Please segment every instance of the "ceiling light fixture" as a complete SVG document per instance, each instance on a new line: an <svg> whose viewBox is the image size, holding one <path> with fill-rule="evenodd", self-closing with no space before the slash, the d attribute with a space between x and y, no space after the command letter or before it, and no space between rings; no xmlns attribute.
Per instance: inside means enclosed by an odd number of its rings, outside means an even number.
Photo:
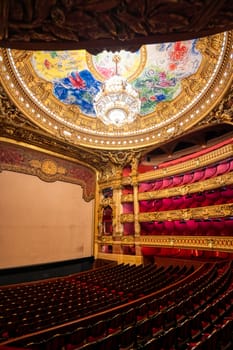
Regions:
<svg viewBox="0 0 233 350"><path fill-rule="evenodd" d="M136 118L140 111L141 103L138 92L128 83L126 79L118 75L118 71L117 66L120 60L120 55L114 55L113 60L116 66L116 73L110 78L104 82L100 90L95 97L93 102L95 111L97 116L104 124L109 125L113 125L119 127L123 126L123 125L132 123Z"/></svg>

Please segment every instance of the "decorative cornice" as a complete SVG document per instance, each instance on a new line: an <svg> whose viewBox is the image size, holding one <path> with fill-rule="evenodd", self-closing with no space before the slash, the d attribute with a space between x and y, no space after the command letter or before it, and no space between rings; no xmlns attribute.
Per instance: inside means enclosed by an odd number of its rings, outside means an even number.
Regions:
<svg viewBox="0 0 233 350"><path fill-rule="evenodd" d="M200 236L141 236L140 239L141 246L165 247L170 248L198 249L201 250L215 250L229 252L233 252L233 237L224 237L210 236L206 237Z"/></svg>
<svg viewBox="0 0 233 350"><path fill-rule="evenodd" d="M223 123L229 124L233 124L233 87L231 84L231 86L227 93L216 107L203 119L196 125L196 129L204 127L211 125Z"/></svg>
<svg viewBox="0 0 233 350"><path fill-rule="evenodd" d="M47 182L62 181L76 184L81 186L83 190L83 198L87 202L95 198L95 190L96 176L94 171L89 168L82 165L73 159L74 160L68 160L62 159L54 155L44 152L22 147L22 146L12 144L5 142L0 142L0 171L4 170L13 171L21 173L33 175L38 177L42 180Z"/></svg>
<svg viewBox="0 0 233 350"><path fill-rule="evenodd" d="M182 196L188 194L199 192L202 192L206 190L210 190L218 188L221 186L225 186L233 184L233 173L231 172L225 174L217 176L216 177L190 184L179 186L169 188L161 190L144 192L138 192L138 200L149 200L159 198L168 198L174 196ZM128 194L126 195L122 195L121 200L122 203L129 202L133 201L133 194Z"/></svg>
<svg viewBox="0 0 233 350"><path fill-rule="evenodd" d="M202 236L178 236L150 235L152 236L147 235L145 236L134 237L132 236L124 236L120 241L114 241L111 236L106 237L102 237L98 240L96 240L96 243L101 244L115 245L118 246L122 244L126 245L130 245L134 244L137 246L145 247L143 246L152 247L164 247L169 248L207 250L214 250L228 252L233 252L233 237L224 237L210 236L206 237Z"/></svg>
<svg viewBox="0 0 233 350"><path fill-rule="evenodd" d="M150 212L138 213L138 221L141 222L164 221L167 220L179 220L202 219L215 218L222 217L231 216L233 212L233 203L229 203L231 204L217 205L207 206L203 207L191 208L175 210L165 211ZM134 214L121 214L121 223L134 222Z"/></svg>

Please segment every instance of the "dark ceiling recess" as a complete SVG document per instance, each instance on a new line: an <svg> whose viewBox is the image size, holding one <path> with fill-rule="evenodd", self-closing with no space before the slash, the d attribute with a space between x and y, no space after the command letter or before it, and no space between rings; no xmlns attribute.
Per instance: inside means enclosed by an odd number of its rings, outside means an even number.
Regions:
<svg viewBox="0 0 233 350"><path fill-rule="evenodd" d="M124 49L134 51L144 44L148 44L191 39L206 36L233 29L233 4L231 0L163 0L145 0L65 0L0 0L0 46L20 49L43 50L85 49L94 54L106 49L113 51Z"/></svg>
<svg viewBox="0 0 233 350"><path fill-rule="evenodd" d="M164 158L172 157L174 158L176 153L179 153L179 156L182 152L185 154L192 153L194 148L199 148L203 147L210 146L218 142L222 139L233 137L233 125L227 124L217 124L219 125L214 125L201 130L186 134L181 137L166 144L162 146L156 148L148 153L145 158L148 160L152 161L152 159L159 158L164 156Z"/></svg>

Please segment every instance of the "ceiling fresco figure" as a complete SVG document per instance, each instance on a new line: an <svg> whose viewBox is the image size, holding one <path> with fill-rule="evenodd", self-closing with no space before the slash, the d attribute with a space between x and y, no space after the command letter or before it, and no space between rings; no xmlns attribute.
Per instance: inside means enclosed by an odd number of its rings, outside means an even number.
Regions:
<svg viewBox="0 0 233 350"><path fill-rule="evenodd" d="M128 79L138 92L141 97L141 115L146 115L154 112L157 104L163 101L170 101L177 97L181 91L181 83L183 79L195 74L200 66L202 60L202 56L200 52L196 47L197 40L191 40L180 42L162 44L148 45L134 53L121 50L118 54L120 58L118 65L118 74ZM78 106L83 114L91 117L95 117L95 112L93 106L93 100L100 89L102 82L115 74L115 69L113 59L114 53L105 51L95 56L90 55L83 50L78 51L41 51L32 53L31 61L36 74L43 79L52 83L54 96L65 104L73 104Z"/></svg>

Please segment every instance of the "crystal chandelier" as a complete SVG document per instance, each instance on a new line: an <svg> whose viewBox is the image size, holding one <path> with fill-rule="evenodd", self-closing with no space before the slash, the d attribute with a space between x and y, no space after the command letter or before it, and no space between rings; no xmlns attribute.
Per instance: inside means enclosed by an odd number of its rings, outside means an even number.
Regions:
<svg viewBox="0 0 233 350"><path fill-rule="evenodd" d="M116 65L116 74L104 82L101 89L95 97L94 100L94 108L97 116L104 124L108 125L112 125L120 127L126 124L132 123L136 118L140 111L141 103L138 92L128 83L126 79L117 74L117 65L120 59L119 55L114 55L113 60Z"/></svg>

